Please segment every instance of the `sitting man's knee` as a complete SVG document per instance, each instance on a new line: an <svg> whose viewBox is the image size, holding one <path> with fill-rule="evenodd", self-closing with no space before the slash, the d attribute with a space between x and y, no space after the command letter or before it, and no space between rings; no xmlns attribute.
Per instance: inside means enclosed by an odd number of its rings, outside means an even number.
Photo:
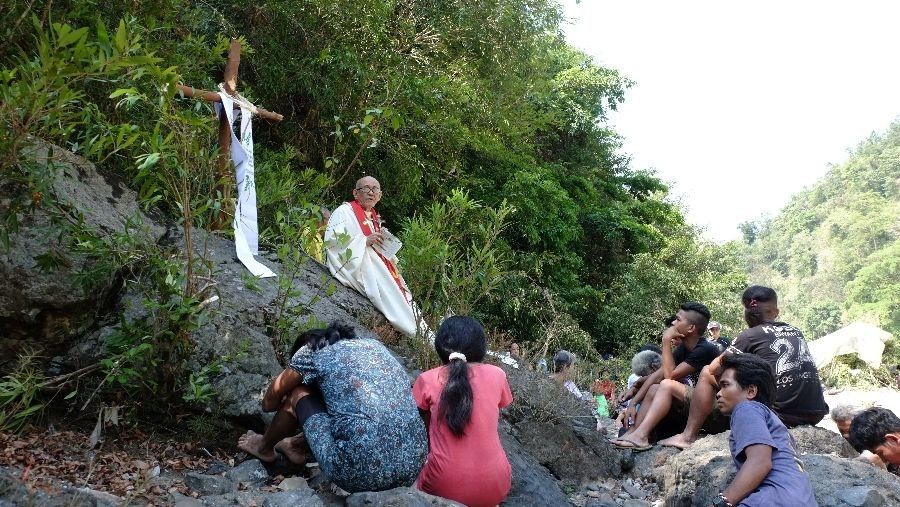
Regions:
<svg viewBox="0 0 900 507"><path fill-rule="evenodd" d="M666 379L661 382L660 387L665 393L670 394L680 387L684 386L684 384L676 380L670 379Z"/></svg>

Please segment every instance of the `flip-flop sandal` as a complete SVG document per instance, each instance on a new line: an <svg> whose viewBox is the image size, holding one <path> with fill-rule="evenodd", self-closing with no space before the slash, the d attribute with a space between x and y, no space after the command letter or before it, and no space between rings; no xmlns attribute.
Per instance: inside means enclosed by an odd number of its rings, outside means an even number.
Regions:
<svg viewBox="0 0 900 507"><path fill-rule="evenodd" d="M641 452L646 451L654 447L650 444L642 446L637 444L631 440L627 439L618 439L618 442L613 442L614 447L618 449L629 449L635 452ZM620 442L626 442L631 445L623 445L619 443Z"/></svg>

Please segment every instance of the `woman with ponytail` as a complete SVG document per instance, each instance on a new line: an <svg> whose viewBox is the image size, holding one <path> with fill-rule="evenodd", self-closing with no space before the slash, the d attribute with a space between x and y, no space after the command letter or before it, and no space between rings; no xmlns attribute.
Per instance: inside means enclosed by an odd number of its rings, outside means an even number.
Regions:
<svg viewBox="0 0 900 507"><path fill-rule="evenodd" d="M427 436L409 389L409 378L405 370L384 346L375 339L357 338L352 328L333 323L327 329L315 329L303 333L294 344L290 364L269 386L262 400L262 411L277 412L268 430L262 435L249 431L240 438L238 447L266 462L275 462L277 450L294 463L302 463L304 455L298 448L295 434L301 430L322 472L335 484L348 492L384 490L412 485L418 476L427 452Z"/></svg>
<svg viewBox="0 0 900 507"><path fill-rule="evenodd" d="M512 402L512 396L504 371L496 366L481 363L488 349L484 329L478 321L470 317L454 316L446 319L438 330L435 340L435 349L444 365L422 373L416 380L413 390L413 395L428 429L430 448L426 464L419 477L418 486L422 491L459 502L470 507L497 505L505 499L511 486L511 468L498 436L499 410Z"/></svg>

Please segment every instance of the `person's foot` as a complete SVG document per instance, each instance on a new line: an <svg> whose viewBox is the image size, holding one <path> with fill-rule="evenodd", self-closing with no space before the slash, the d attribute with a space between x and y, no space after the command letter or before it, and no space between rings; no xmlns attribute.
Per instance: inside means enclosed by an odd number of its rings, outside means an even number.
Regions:
<svg viewBox="0 0 900 507"><path fill-rule="evenodd" d="M247 453L258 458L262 461L268 463L276 462L277 456L273 448L266 448L263 436L249 429L245 434L238 438L238 448Z"/></svg>
<svg viewBox="0 0 900 507"><path fill-rule="evenodd" d="M612 441L613 445L618 445L624 442L623 446L632 447L630 446L645 447L651 446L650 445L648 437L639 431L634 431Z"/></svg>
<svg viewBox="0 0 900 507"><path fill-rule="evenodd" d="M658 444L664 446L676 447L676 448L684 450L689 448L693 443L695 439L687 439L683 434L679 434L659 441Z"/></svg>
<svg viewBox="0 0 900 507"><path fill-rule="evenodd" d="M640 442L630 439L619 438L611 442L615 448L625 450L632 450L636 452L646 451L652 448L654 446L646 442Z"/></svg>
<svg viewBox="0 0 900 507"><path fill-rule="evenodd" d="M306 451L308 447L305 444L305 439L299 435L294 437L288 437L277 443L274 447L275 451L281 452L292 463L298 465L304 465L306 461Z"/></svg>
<svg viewBox="0 0 900 507"><path fill-rule="evenodd" d="M615 440L624 439L629 439L634 431L634 427L626 431L617 437L615 438L610 438L611 441Z"/></svg>

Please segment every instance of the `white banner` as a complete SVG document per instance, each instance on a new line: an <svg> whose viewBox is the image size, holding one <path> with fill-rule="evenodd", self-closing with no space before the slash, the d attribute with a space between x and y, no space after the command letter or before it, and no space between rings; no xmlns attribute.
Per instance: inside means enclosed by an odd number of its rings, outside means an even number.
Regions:
<svg viewBox="0 0 900 507"><path fill-rule="evenodd" d="M220 92L221 104L217 103L216 108L219 115L225 113L231 132L231 155L234 163L238 194L233 225L237 257L254 276L261 278L274 277L275 273L252 257L258 254L258 231L252 129L252 105L241 98L236 100L224 92ZM233 126L235 119L234 106L235 102L240 108L240 140L235 134Z"/></svg>

